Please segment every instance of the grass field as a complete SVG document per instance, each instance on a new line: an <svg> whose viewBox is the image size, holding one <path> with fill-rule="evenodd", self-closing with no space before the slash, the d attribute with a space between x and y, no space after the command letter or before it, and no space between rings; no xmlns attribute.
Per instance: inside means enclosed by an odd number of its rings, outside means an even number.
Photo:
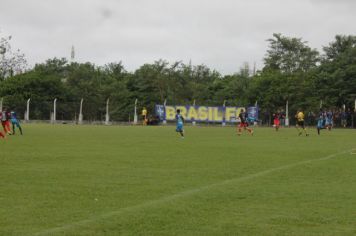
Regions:
<svg viewBox="0 0 356 236"><path fill-rule="evenodd" d="M279 133L267 128L256 128L254 136L237 136L234 128L209 127L186 127L186 137L183 141L174 131L174 127L124 127L53 125L26 125L24 129L25 135L9 137L6 141L0 139L0 235L356 235L356 155L351 155L352 149L356 149L356 130L336 129L330 132L324 131L319 137L313 129L310 137L298 136L295 128L281 129Z"/></svg>

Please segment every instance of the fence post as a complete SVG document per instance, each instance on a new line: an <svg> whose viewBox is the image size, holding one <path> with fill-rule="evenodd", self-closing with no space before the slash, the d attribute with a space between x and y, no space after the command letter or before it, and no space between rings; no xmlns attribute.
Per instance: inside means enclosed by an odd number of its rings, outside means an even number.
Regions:
<svg viewBox="0 0 356 236"><path fill-rule="evenodd" d="M82 107L83 103L83 99L82 97L80 104L80 110L79 115L78 124L82 124L83 122L83 118Z"/></svg>
<svg viewBox="0 0 356 236"><path fill-rule="evenodd" d="M224 100L223 105L223 117L222 126L225 126L226 124L226 119L225 114L226 114L225 110L226 104L226 100Z"/></svg>
<svg viewBox="0 0 356 236"><path fill-rule="evenodd" d="M57 122L56 121L56 108L57 98L54 99L53 110L53 123Z"/></svg>
<svg viewBox="0 0 356 236"><path fill-rule="evenodd" d="M164 112L165 115L166 108L166 105L167 99L165 99L164 102L163 106ZM166 125L167 123L166 116L164 115L163 124Z"/></svg>
<svg viewBox="0 0 356 236"><path fill-rule="evenodd" d="M195 126L196 125L196 121L192 118L192 125ZM195 109L196 102L195 98L193 102L193 106Z"/></svg>
<svg viewBox="0 0 356 236"><path fill-rule="evenodd" d="M30 108L30 97L27 101L27 107L26 112L25 121L29 121L30 119L29 120Z"/></svg>
<svg viewBox="0 0 356 236"><path fill-rule="evenodd" d="M138 120L137 113L137 105L138 99L135 100L134 113L134 124L137 124Z"/></svg>
<svg viewBox="0 0 356 236"><path fill-rule="evenodd" d="M109 112L109 97L106 102L106 114L105 119L106 117L105 121L105 125L109 125L109 119L110 121Z"/></svg>
<svg viewBox="0 0 356 236"><path fill-rule="evenodd" d="M285 126L288 127L289 125L289 114L288 116L289 110L288 112L289 107L288 100L286 102L286 113L285 122Z"/></svg>

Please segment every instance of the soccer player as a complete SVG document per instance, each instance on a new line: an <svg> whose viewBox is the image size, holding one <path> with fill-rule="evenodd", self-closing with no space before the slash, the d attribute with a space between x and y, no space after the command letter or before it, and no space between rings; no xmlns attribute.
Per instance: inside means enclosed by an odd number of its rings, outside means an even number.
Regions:
<svg viewBox="0 0 356 236"><path fill-rule="evenodd" d="M304 114L302 110L298 110L298 111L295 117L296 117L297 121L296 127L299 133L299 136L302 135L302 131L300 131L299 127L301 127L304 131L306 136L309 136L305 127L304 116Z"/></svg>
<svg viewBox="0 0 356 236"><path fill-rule="evenodd" d="M0 138L5 138L6 137L1 131L0 129ZM2 114L3 114L1 110L0 112L0 121L2 124Z"/></svg>
<svg viewBox="0 0 356 236"><path fill-rule="evenodd" d="M273 126L274 126L276 131L278 131L280 126L280 114L278 113L274 113L276 114L273 114L274 119L273 122L274 123Z"/></svg>
<svg viewBox="0 0 356 236"><path fill-rule="evenodd" d="M320 131L321 129L325 129L325 122L326 116L325 112L321 111L323 110L321 108L320 110L317 122L317 127L318 135L320 135Z"/></svg>
<svg viewBox="0 0 356 236"><path fill-rule="evenodd" d="M142 115L143 125L147 125L147 110L144 106L142 110Z"/></svg>
<svg viewBox="0 0 356 236"><path fill-rule="evenodd" d="M16 125L17 127L20 131L20 134L23 135L22 128L17 118L17 115L15 111L11 111L11 116L12 130L13 130L12 134L15 135L15 129Z"/></svg>
<svg viewBox="0 0 356 236"><path fill-rule="evenodd" d="M180 113L180 109L177 109L176 114L176 132L180 133L181 137L184 138L184 132L183 128L184 120L183 116Z"/></svg>
<svg viewBox="0 0 356 236"><path fill-rule="evenodd" d="M347 115L344 109L341 113L341 126L345 128L346 128L347 122Z"/></svg>
<svg viewBox="0 0 356 236"><path fill-rule="evenodd" d="M252 135L253 135L253 131L252 129L247 126L249 126L247 121L246 114L244 109L241 109L239 116L240 122L240 123L238 127L238 135L240 136L242 133L242 127L245 131L246 130Z"/></svg>
<svg viewBox="0 0 356 236"><path fill-rule="evenodd" d="M331 131L332 125L333 127L333 114L331 110L329 110L326 114L326 120L325 125L328 130Z"/></svg>
<svg viewBox="0 0 356 236"><path fill-rule="evenodd" d="M10 112L5 109L3 109L5 110L1 112L1 121L3 128L5 134L10 135L11 135L10 123L10 119L11 115Z"/></svg>

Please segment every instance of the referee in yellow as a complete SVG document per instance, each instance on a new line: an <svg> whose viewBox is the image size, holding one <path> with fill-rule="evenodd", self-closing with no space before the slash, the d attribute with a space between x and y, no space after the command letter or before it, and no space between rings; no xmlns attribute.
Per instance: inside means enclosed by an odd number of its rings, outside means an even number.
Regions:
<svg viewBox="0 0 356 236"><path fill-rule="evenodd" d="M143 125L147 125L147 109L144 107L142 111L142 113Z"/></svg>
<svg viewBox="0 0 356 236"><path fill-rule="evenodd" d="M297 122L296 127L299 133L299 136L302 135L302 132L304 130L306 136L310 136L309 135L305 127L304 116L304 114L302 110L300 108L297 112L296 116L295 116L297 120ZM302 131L300 130L300 126L303 130Z"/></svg>

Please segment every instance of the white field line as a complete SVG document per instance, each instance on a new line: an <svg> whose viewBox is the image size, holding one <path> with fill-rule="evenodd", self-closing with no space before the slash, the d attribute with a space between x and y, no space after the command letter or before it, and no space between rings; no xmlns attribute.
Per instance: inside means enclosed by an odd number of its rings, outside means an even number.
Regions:
<svg viewBox="0 0 356 236"><path fill-rule="evenodd" d="M235 183L243 182L259 177L275 172L279 171L314 162L328 160L342 154L348 153L353 150L348 150L336 153L321 158L308 160L303 161L274 168L266 170L245 176L231 179L209 185L196 188L178 193L158 199L145 202L134 206L130 206L106 213L96 216L91 217L87 219L64 225L52 228L33 234L35 236L46 235L50 235L61 232L64 232L73 228L87 225L96 221L120 215L128 212L132 212L143 208L152 206L162 204L173 201L177 199L193 195L213 188L230 184Z"/></svg>

